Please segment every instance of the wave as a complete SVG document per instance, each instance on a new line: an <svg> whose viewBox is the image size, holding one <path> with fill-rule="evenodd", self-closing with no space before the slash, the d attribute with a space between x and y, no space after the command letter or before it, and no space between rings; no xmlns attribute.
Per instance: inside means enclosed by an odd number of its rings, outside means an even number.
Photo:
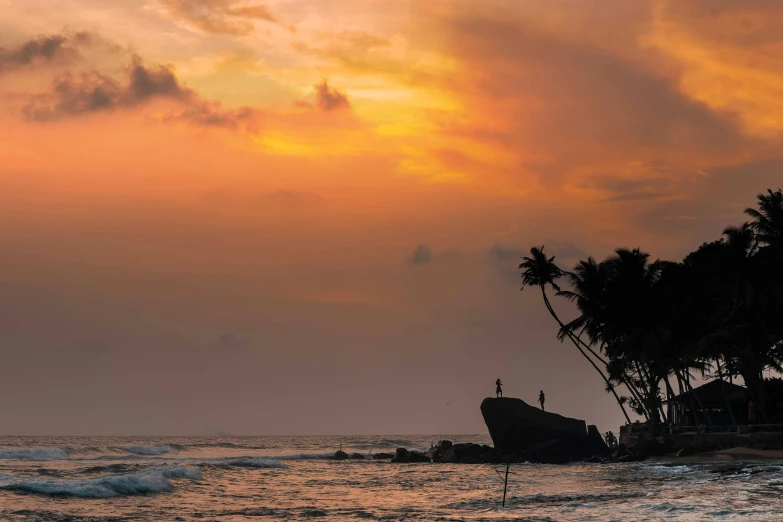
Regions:
<svg viewBox="0 0 783 522"><path fill-rule="evenodd" d="M266 468L289 469L288 465L278 460L267 458L239 458L228 461L228 465L235 467L258 468Z"/></svg>
<svg viewBox="0 0 783 522"><path fill-rule="evenodd" d="M148 456L167 454L175 451L176 449L170 445L161 445L149 446L136 445L132 446L115 446L110 449L120 450L137 455L150 455Z"/></svg>
<svg viewBox="0 0 783 522"><path fill-rule="evenodd" d="M119 463L114 464L94 466L79 471L80 474L95 474L108 472L119 473L139 470L139 466Z"/></svg>
<svg viewBox="0 0 783 522"><path fill-rule="evenodd" d="M66 449L60 448L33 448L35 449L11 450L0 450L0 459L31 460L51 460L64 459L68 458L69 453Z"/></svg>
<svg viewBox="0 0 783 522"><path fill-rule="evenodd" d="M306 453L267 457L277 460L308 460L329 459L334 456L334 451L329 453Z"/></svg>
<svg viewBox="0 0 783 522"><path fill-rule="evenodd" d="M93 479L64 481L53 481L37 479L29 480L23 480L6 476L0 476L0 489L23 493L51 496L59 496L85 498L110 498L120 496L167 492L174 490L170 479L178 479L201 480L201 474L197 469L180 467L174 467L154 468L131 474L107 476Z"/></svg>

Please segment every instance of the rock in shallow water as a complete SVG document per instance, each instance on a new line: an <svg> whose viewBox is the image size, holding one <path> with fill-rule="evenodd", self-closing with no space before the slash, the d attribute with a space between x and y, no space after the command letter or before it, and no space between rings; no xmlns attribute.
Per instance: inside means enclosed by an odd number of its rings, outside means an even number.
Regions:
<svg viewBox="0 0 783 522"><path fill-rule="evenodd" d="M340 450L338 450L331 459L336 460L345 460L349 459L349 455L346 453Z"/></svg>
<svg viewBox="0 0 783 522"><path fill-rule="evenodd" d="M431 458L422 453L415 451L409 451L404 448L398 448L393 458L392 457L392 462L399 463L410 463L427 462L431 462Z"/></svg>
<svg viewBox="0 0 783 522"><path fill-rule="evenodd" d="M372 458L375 460L379 460L392 459L395 455L391 453L386 453L380 452L382 453L378 453L374 454Z"/></svg>
<svg viewBox="0 0 783 522"><path fill-rule="evenodd" d="M481 412L496 450L501 453L521 453L535 444L559 439L584 438L587 433L587 427L585 421L566 417L553 413L543 411L526 403L520 399L514 398L486 398L481 405Z"/></svg>

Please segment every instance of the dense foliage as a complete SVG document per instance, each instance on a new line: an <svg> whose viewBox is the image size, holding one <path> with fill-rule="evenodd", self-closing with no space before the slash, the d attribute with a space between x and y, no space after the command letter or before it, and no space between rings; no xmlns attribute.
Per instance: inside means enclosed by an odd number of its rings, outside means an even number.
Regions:
<svg viewBox="0 0 783 522"><path fill-rule="evenodd" d="M613 393L628 422L626 406L652 423L667 422L663 400L694 388L691 384L694 371L724 379L741 377L763 418L767 419L783 400L780 386L762 378L765 370L780 371L783 363L783 190L758 195L758 207L745 210L751 221L725 230L721 238L703 245L679 262L651 261L648 254L638 249L619 249L601 263L592 258L581 261L570 271L562 270L541 248L533 248L520 265L524 286L539 287L547 309L560 326L558 339L572 343L602 377L608 391ZM548 289L576 304L579 316L565 324L557 315L547 293ZM698 393L691 393L694 411L700 410ZM707 413L704 418L693 421L712 423Z"/></svg>

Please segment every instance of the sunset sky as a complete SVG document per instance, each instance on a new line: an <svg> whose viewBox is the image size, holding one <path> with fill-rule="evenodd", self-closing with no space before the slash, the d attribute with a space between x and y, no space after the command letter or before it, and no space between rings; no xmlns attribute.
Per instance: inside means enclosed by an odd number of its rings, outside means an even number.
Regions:
<svg viewBox="0 0 783 522"><path fill-rule="evenodd" d="M7 434L206 434L485 433L478 407L501 377L507 394L534 403L541 388L551 409L616 431L623 418L599 379L574 349L555 340L556 327L535 291L520 292L519 257L541 243L565 269L588 255L603 258L619 247L641 247L655 257L676 259L738 222L758 192L783 185L783 1L392 0L0 0L0 432ZM557 310L569 318L574 312L556 299Z"/></svg>

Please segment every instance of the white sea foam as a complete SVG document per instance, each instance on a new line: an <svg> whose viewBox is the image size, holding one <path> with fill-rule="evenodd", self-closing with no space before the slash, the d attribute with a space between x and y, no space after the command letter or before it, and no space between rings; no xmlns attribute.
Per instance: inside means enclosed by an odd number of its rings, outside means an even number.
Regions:
<svg viewBox="0 0 783 522"><path fill-rule="evenodd" d="M31 460L49 460L64 459L68 458L68 451L61 448L35 448L31 449L24 449L18 450L4 449L0 449L0 459Z"/></svg>
<svg viewBox="0 0 783 522"><path fill-rule="evenodd" d="M174 490L170 479L178 479L201 480L201 474L196 468L173 467L153 468L131 474L121 475L114 475L84 480L57 481L12 477L5 475L0 477L0 489L50 496L65 496L85 498L110 498L119 496L165 492Z"/></svg>
<svg viewBox="0 0 783 522"><path fill-rule="evenodd" d="M122 450L137 455L160 455L170 453L174 451L173 447L166 445L161 445L149 446L135 445L133 446L121 446L113 447L112 449Z"/></svg>

